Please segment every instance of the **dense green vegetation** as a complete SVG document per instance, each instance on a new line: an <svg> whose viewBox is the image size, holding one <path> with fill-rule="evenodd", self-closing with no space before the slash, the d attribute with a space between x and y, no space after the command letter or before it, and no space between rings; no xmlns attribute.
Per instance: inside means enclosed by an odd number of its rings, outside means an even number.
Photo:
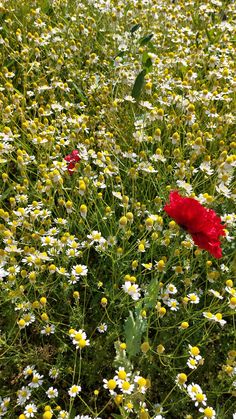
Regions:
<svg viewBox="0 0 236 419"><path fill-rule="evenodd" d="M1 335L0 418L79 419L99 418L182 419L226 419L235 417L236 375L235 323L236 294L234 283L236 269L235 246L235 162L235 5L232 1L205 0L184 2L165 0L9 0L0 2L0 164L1 170L0 193L0 323ZM170 217L164 207L169 201L171 191L178 191L182 197L195 199L179 202L214 210L196 213L191 229L174 217ZM193 232L201 221L208 247L200 246ZM208 238L218 234L217 253L210 251L214 243ZM179 218L189 217L188 210L178 207ZM215 225L210 219L216 212L219 218ZM208 223L201 214L211 214Z"/></svg>

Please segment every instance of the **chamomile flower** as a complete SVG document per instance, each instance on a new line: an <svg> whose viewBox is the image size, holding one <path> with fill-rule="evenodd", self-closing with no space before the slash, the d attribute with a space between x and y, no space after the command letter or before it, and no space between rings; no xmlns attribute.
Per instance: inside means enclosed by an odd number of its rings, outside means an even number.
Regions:
<svg viewBox="0 0 236 419"><path fill-rule="evenodd" d="M5 271L1 265L0 267L0 280L9 274L8 273L6 270Z"/></svg>
<svg viewBox="0 0 236 419"><path fill-rule="evenodd" d="M115 375L114 379L117 380L125 381L127 378L131 376L131 373L128 373L126 372L124 367L119 367L118 370L115 371L117 375Z"/></svg>
<svg viewBox="0 0 236 419"><path fill-rule="evenodd" d="M57 269L56 267L56 272L60 275L67 277L69 276L69 272L67 272L66 268L62 267L58 267Z"/></svg>
<svg viewBox="0 0 236 419"><path fill-rule="evenodd" d="M59 412L58 419L69 419L69 413L67 411L63 410L62 410Z"/></svg>
<svg viewBox="0 0 236 419"><path fill-rule="evenodd" d="M214 419L216 418L216 414L215 410L211 407L208 406L204 408L205 407L203 407L198 410L204 415L203 419Z"/></svg>
<svg viewBox="0 0 236 419"><path fill-rule="evenodd" d="M184 373L179 373L176 377L175 382L178 386L178 387L182 388L180 387L185 387L185 389L187 385L186 384L186 383L188 379L187 375Z"/></svg>
<svg viewBox="0 0 236 419"><path fill-rule="evenodd" d="M207 398L205 394L200 392L195 395L195 398L191 399L195 401L195 406L198 407L200 405L206 406Z"/></svg>
<svg viewBox="0 0 236 419"><path fill-rule="evenodd" d="M97 243L99 243L102 238L102 237L101 233L96 230L97 231L92 231L91 234L87 235L87 237L90 241L90 245L96 242Z"/></svg>
<svg viewBox="0 0 236 419"><path fill-rule="evenodd" d="M72 385L68 391L68 394L71 396L69 397L75 398L81 391L81 386L77 385Z"/></svg>
<svg viewBox="0 0 236 419"><path fill-rule="evenodd" d="M178 290L177 289L171 282L170 284L168 284L166 288L166 292L169 294L176 294Z"/></svg>
<svg viewBox="0 0 236 419"><path fill-rule="evenodd" d="M119 380L118 383L118 385L123 394L131 394L133 392L134 388L134 383L133 385L130 381L124 380Z"/></svg>
<svg viewBox="0 0 236 419"><path fill-rule="evenodd" d="M171 311L178 311L179 309L179 302L175 299L169 299L166 301L164 301L170 308Z"/></svg>
<svg viewBox="0 0 236 419"><path fill-rule="evenodd" d="M116 389L118 382L115 378L114 376L114 378L107 380L108 379L103 379L103 383L104 383L103 387L106 389L108 389L111 395L116 395L115 389Z"/></svg>
<svg viewBox="0 0 236 419"><path fill-rule="evenodd" d="M103 333L107 331L107 325L104 323L100 324L97 328L97 329L99 333Z"/></svg>
<svg viewBox="0 0 236 419"><path fill-rule="evenodd" d="M54 238L50 236L43 236L45 237L41 237L41 241L43 246L53 246L55 242L55 238Z"/></svg>
<svg viewBox="0 0 236 419"><path fill-rule="evenodd" d="M24 413L27 419L28 418L35 417L35 413L37 413L37 406L33 403L29 403L31 404L27 404L25 407Z"/></svg>
<svg viewBox="0 0 236 419"><path fill-rule="evenodd" d="M91 416L87 415L77 415L73 418L76 419L93 419ZM100 418L96 416L96 419L102 419Z"/></svg>
<svg viewBox="0 0 236 419"><path fill-rule="evenodd" d="M137 375L136 377L135 375L134 382L135 382L137 386L137 390L141 393L144 394L147 390L147 381L144 377Z"/></svg>
<svg viewBox="0 0 236 419"><path fill-rule="evenodd" d="M58 390L56 388L50 387L46 392L47 395L49 399L53 399L57 397L58 397Z"/></svg>
<svg viewBox="0 0 236 419"><path fill-rule="evenodd" d="M23 371L23 375L26 377L31 375L35 373L36 373L35 366L33 365L29 365L25 367Z"/></svg>
<svg viewBox="0 0 236 419"><path fill-rule="evenodd" d="M29 313L25 313L22 318L23 318L24 322L25 320L25 325L27 326L34 322L35 320L35 315L33 313L27 312Z"/></svg>
<svg viewBox="0 0 236 419"><path fill-rule="evenodd" d="M127 401L124 406L124 408L126 411L130 413L131 412L133 412L134 405L133 404L131 401Z"/></svg>
<svg viewBox="0 0 236 419"><path fill-rule="evenodd" d="M209 320L214 320L214 315L210 312L204 312L202 313L205 318Z"/></svg>
<svg viewBox="0 0 236 419"><path fill-rule="evenodd" d="M131 282L130 281L126 281L125 284L122 285L123 290L129 295L131 296L133 300L137 301L140 297L141 296L140 291L140 289L137 284L131 284Z"/></svg>
<svg viewBox="0 0 236 419"><path fill-rule="evenodd" d="M73 258L78 257L81 255L81 251L77 250L77 249L70 248L66 250L66 254L69 258Z"/></svg>
<svg viewBox="0 0 236 419"><path fill-rule="evenodd" d="M201 388L198 384L191 383L187 388L187 391L191 399L195 402L195 406L197 407L200 405L206 406L207 398L206 396L203 392Z"/></svg>
<svg viewBox="0 0 236 419"><path fill-rule="evenodd" d="M142 263L142 265L145 269L150 270L152 269L153 265L152 263Z"/></svg>
<svg viewBox="0 0 236 419"><path fill-rule="evenodd" d="M187 391L189 395L192 399L194 399L196 394L201 393L202 393L202 389L201 388L198 384L192 383L187 386Z"/></svg>
<svg viewBox="0 0 236 419"><path fill-rule="evenodd" d="M90 345L90 341L87 338L87 337L86 333L82 330L81 329L78 331L74 330L73 333L71 333L69 332L72 339L73 344L76 346L76 349L82 349L86 346L88 346Z"/></svg>
<svg viewBox="0 0 236 419"><path fill-rule="evenodd" d="M229 301L229 307L234 310L236 310L236 293L235 296L232 296Z"/></svg>
<svg viewBox="0 0 236 419"><path fill-rule="evenodd" d="M191 293L187 295L188 298L190 303L193 304L198 304L200 300L198 295L194 293Z"/></svg>
<svg viewBox="0 0 236 419"><path fill-rule="evenodd" d="M215 295L213 296L221 300L223 299L223 296L216 290L212 289L211 288L208 292L212 294L213 295Z"/></svg>
<svg viewBox="0 0 236 419"><path fill-rule="evenodd" d="M189 345L189 354L197 360L197 361L201 359L203 357L201 357L199 348L197 346L193 346Z"/></svg>
<svg viewBox="0 0 236 419"><path fill-rule="evenodd" d="M61 218L57 218L54 220L56 224L63 226L67 225L68 224L68 220ZM56 229L54 229L56 230L56 235L59 230ZM52 235L54 234L50 231L48 233L50 232L51 236Z"/></svg>
<svg viewBox="0 0 236 419"><path fill-rule="evenodd" d="M222 314L220 313L216 313L214 316L214 320L219 323L222 327L228 322L222 318Z"/></svg>
<svg viewBox="0 0 236 419"><path fill-rule="evenodd" d="M55 367L52 367L49 371L49 375L52 379L56 379L57 378L59 374L59 370Z"/></svg>
<svg viewBox="0 0 236 419"><path fill-rule="evenodd" d="M22 405L24 405L27 400L31 397L31 390L27 387L23 386L20 390L17 391L17 404Z"/></svg>
<svg viewBox="0 0 236 419"><path fill-rule="evenodd" d="M47 324L41 331L40 333L43 335L49 336L50 334L54 334L55 332L55 325L51 324L52 325Z"/></svg>
<svg viewBox="0 0 236 419"><path fill-rule="evenodd" d="M198 367L198 361L194 358L190 357L187 362L187 365L189 368L194 370L195 369Z"/></svg>
<svg viewBox="0 0 236 419"><path fill-rule="evenodd" d="M8 406L9 408L10 401L10 397L6 397L2 399L0 396L0 416L4 416L7 412Z"/></svg>
<svg viewBox="0 0 236 419"><path fill-rule="evenodd" d="M79 265L81 264L77 265L74 265L71 272L72 275L77 278L78 277L83 276L87 276L88 269L87 266L83 265Z"/></svg>
<svg viewBox="0 0 236 419"><path fill-rule="evenodd" d="M33 373L32 381L29 383L29 387L33 388L37 388L41 386L43 382L42 377L43 379L43 375L38 374L40 373L34 372L36 373Z"/></svg>

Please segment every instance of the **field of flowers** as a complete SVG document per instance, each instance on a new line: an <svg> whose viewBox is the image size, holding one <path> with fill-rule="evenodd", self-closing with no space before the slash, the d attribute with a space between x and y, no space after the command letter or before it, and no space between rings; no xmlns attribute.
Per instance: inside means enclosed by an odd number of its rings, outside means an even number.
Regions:
<svg viewBox="0 0 236 419"><path fill-rule="evenodd" d="M9 419L41 418L46 419L116 419L129 418L152 419L232 419L236 417L236 365L235 328L236 291L234 283L236 273L235 230L236 167L235 100L236 89L235 66L235 36L236 11L234 1L226 0L1 0L0 5L0 301L0 416Z"/></svg>

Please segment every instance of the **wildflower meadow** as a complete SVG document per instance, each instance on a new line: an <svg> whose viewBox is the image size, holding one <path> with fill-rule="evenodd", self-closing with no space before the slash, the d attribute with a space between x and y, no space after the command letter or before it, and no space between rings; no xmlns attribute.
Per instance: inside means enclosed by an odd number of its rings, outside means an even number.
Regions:
<svg viewBox="0 0 236 419"><path fill-rule="evenodd" d="M235 178L236 152L235 113L236 109L235 44L236 14L235 1L226 0L0 0L0 346L0 417L7 419L95 419L236 419L236 326L235 319L236 301Z"/></svg>

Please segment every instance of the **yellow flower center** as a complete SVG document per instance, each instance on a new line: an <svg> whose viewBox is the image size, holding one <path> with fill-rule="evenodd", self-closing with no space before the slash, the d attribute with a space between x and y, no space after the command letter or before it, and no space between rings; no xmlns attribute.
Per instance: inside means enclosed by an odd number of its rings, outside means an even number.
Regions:
<svg viewBox="0 0 236 419"><path fill-rule="evenodd" d="M99 240L101 238L101 234L99 233L97 233L93 235L93 239L95 240Z"/></svg>
<svg viewBox="0 0 236 419"><path fill-rule="evenodd" d="M199 403L200 402L204 401L204 395L201 393L197 393L196 395L196 399Z"/></svg>
<svg viewBox="0 0 236 419"><path fill-rule="evenodd" d="M183 373L180 373L178 377L178 381L180 384L184 384L187 380L187 375Z"/></svg>
<svg viewBox="0 0 236 419"><path fill-rule="evenodd" d="M136 291L136 289L134 285L132 285L128 288L128 292L132 293Z"/></svg>
<svg viewBox="0 0 236 419"><path fill-rule="evenodd" d="M82 334L81 333L77 333L74 337L74 338L76 341L80 341L82 338Z"/></svg>
<svg viewBox="0 0 236 419"><path fill-rule="evenodd" d="M236 297L232 297L230 300L230 304L232 305L236 305Z"/></svg>
<svg viewBox="0 0 236 419"><path fill-rule="evenodd" d="M140 387L144 387L146 384L146 379L142 377L140 377L137 382Z"/></svg>
<svg viewBox="0 0 236 419"><path fill-rule="evenodd" d="M212 418L213 416L213 409L210 407L208 407L204 409L204 415L208 418Z"/></svg>
<svg viewBox="0 0 236 419"><path fill-rule="evenodd" d="M85 347L86 345L87 344L85 339L80 339L78 344L81 349Z"/></svg>
<svg viewBox="0 0 236 419"><path fill-rule="evenodd" d="M191 353L194 357L195 356L199 355L200 351L198 347L192 347L191 349Z"/></svg>
<svg viewBox="0 0 236 419"><path fill-rule="evenodd" d="M123 397L122 395L116 395L115 399L115 403L118 405L122 403Z"/></svg>
<svg viewBox="0 0 236 419"><path fill-rule="evenodd" d="M122 380L125 380L127 375L125 371L124 370L120 370L118 373L118 378Z"/></svg>
<svg viewBox="0 0 236 419"><path fill-rule="evenodd" d="M114 390L116 388L117 384L115 380L114 379L110 379L107 384L109 390Z"/></svg>
<svg viewBox="0 0 236 419"><path fill-rule="evenodd" d="M129 390L130 386L130 383L127 381L125 381L122 385L122 389L126 391Z"/></svg>
<svg viewBox="0 0 236 419"><path fill-rule="evenodd" d="M24 319L20 319L18 323L20 327L24 327L26 322L25 321Z"/></svg>

